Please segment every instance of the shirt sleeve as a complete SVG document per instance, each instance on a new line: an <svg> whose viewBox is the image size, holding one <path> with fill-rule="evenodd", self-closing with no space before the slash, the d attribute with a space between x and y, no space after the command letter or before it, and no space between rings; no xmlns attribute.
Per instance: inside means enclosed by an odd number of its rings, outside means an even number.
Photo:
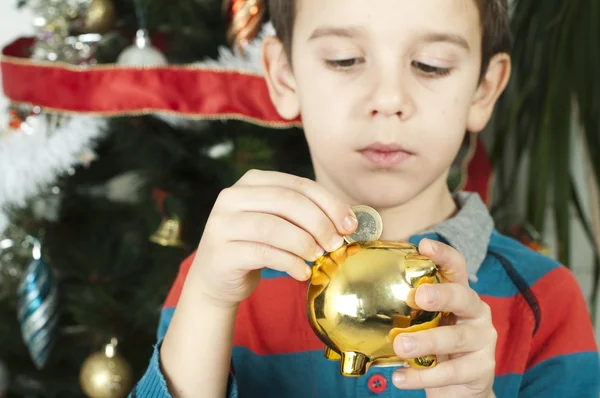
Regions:
<svg viewBox="0 0 600 398"><path fill-rule="evenodd" d="M574 397L598 397L600 392L600 359L591 321L584 297L576 280L566 267L558 267L550 272L536 283L532 289L538 301L541 315L539 325L534 337L526 370L524 374L519 397L524 398L544 397L549 398Z"/></svg>
<svg viewBox="0 0 600 398"><path fill-rule="evenodd" d="M161 369L160 362L160 348L165 335L174 313L175 307L181 294L185 279L192 264L195 253L190 256L181 264L179 272L174 284L172 286L161 313L157 334L158 341L154 348L153 354L148 367L144 375L134 387L128 397L133 398L171 398L166 381ZM238 398L238 392L237 385L232 368L229 374L227 398Z"/></svg>

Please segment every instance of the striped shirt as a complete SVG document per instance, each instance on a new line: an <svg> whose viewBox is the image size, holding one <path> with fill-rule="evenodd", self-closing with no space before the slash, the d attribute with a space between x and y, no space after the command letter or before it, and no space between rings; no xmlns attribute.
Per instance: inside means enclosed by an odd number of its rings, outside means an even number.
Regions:
<svg viewBox="0 0 600 398"><path fill-rule="evenodd" d="M411 237L410 242L416 244L425 237L449 244L464 254L470 276L470 285L491 308L494 327L498 333L494 390L498 398L521 397L534 398L598 397L600 393L600 359L588 310L578 283L567 268L505 236L494 229L492 218L478 195L462 193L455 197L460 209L455 216L432 229ZM229 397L333 398L386 397L425 397L424 391L400 391L390 382L394 368L371 367L366 375L358 378L346 378L340 375L339 362L327 360L323 354L324 346L311 329L306 314L306 283L301 283L282 273L266 269L262 271L263 279L254 294L240 305L236 319L229 390ZM181 265L180 272L165 303L158 329L158 342L146 373L129 396L155 398L170 397L159 363L159 348L169 324L193 259L193 254Z"/></svg>

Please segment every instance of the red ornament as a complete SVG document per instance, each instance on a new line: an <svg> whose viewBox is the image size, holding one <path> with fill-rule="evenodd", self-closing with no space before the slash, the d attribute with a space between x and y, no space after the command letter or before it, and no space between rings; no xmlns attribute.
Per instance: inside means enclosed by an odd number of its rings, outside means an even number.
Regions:
<svg viewBox="0 0 600 398"><path fill-rule="evenodd" d="M528 225L513 225L510 229L511 235L522 244L530 249L539 253L546 256L551 256L552 254L549 247L545 244L540 235L532 226Z"/></svg>
<svg viewBox="0 0 600 398"><path fill-rule="evenodd" d="M224 0L223 8L226 14L228 30L227 31L227 38L229 42L236 50L245 56L245 48L258 34L261 28L263 17L265 13L265 5L264 0Z"/></svg>
<svg viewBox="0 0 600 398"><path fill-rule="evenodd" d="M20 129L22 124L24 121L20 116L16 110L12 109L10 110L9 111L9 126L11 129L18 130Z"/></svg>
<svg viewBox="0 0 600 398"><path fill-rule="evenodd" d="M166 199L169 195L169 193L157 187L155 187L152 192L152 197L155 202L156 202L158 212L162 215L164 216L165 214L164 203Z"/></svg>

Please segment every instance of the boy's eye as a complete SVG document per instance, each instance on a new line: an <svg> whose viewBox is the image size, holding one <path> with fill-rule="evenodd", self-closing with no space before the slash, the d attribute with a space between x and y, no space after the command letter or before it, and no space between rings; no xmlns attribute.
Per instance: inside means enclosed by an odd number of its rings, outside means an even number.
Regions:
<svg viewBox="0 0 600 398"><path fill-rule="evenodd" d="M445 68L437 67L422 63L417 61L413 61L412 66L418 70L426 75L435 76L446 76L450 74L451 70L450 68Z"/></svg>
<svg viewBox="0 0 600 398"><path fill-rule="evenodd" d="M364 61L360 58L350 58L346 59L328 60L325 61L328 66L334 69L345 70L349 69L363 62Z"/></svg>

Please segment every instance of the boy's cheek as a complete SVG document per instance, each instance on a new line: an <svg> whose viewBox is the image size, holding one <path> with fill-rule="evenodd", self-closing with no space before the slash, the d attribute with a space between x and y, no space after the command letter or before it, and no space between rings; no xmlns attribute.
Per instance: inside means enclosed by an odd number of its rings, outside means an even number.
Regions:
<svg viewBox="0 0 600 398"><path fill-rule="evenodd" d="M325 139L335 140L346 136L350 133L347 126L353 120L352 110L357 108L349 103L347 98L332 96L325 92L315 92L315 94L302 98L301 105L302 119L307 135L318 135L320 139ZM336 137L341 134L342 137Z"/></svg>

